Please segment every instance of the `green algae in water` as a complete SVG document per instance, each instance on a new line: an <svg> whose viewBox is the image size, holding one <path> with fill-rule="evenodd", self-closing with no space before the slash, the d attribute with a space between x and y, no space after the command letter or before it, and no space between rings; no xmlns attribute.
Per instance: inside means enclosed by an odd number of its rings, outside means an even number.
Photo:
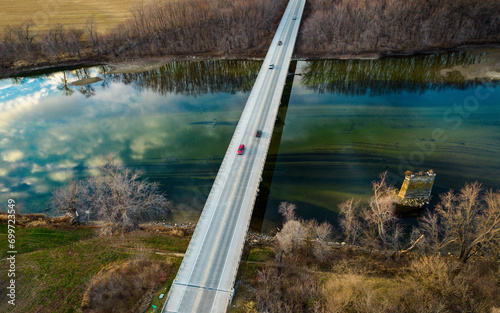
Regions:
<svg viewBox="0 0 500 313"><path fill-rule="evenodd" d="M459 65L474 65L482 62L481 53L471 52L452 53L365 61L335 60L300 62L289 98L288 108L278 143L273 169L269 197L259 209L266 211L263 229L268 231L281 221L276 209L280 201L297 202L302 217L333 220L339 203L351 197L367 199L370 195L370 185L380 172L389 171L392 182L399 184L402 180L401 170L416 162L416 168L434 169L437 174L433 196L451 188L459 189L466 181L482 181L485 187L499 188L500 112L498 107L500 92L497 84L480 80L466 80L456 72L443 77L441 70ZM24 203L24 212L42 212L48 207L51 191L73 179L83 179L93 174L109 153L115 153L123 164L137 170L147 179L160 182L163 191L176 202L176 211L169 218L176 221L197 220L261 64L257 61L222 61L178 61L149 72L110 75L105 66L0 81L0 202L12 197ZM83 88L70 86L69 82L99 75L104 81ZM460 112L460 106L475 104L464 100L482 95L477 108L470 112ZM432 137L435 129L441 129L447 139L439 141Z"/></svg>
<svg viewBox="0 0 500 313"><path fill-rule="evenodd" d="M451 188L458 189L466 182L479 180L487 188L499 188L500 163L498 157L500 153L500 91L497 83L484 80L466 80L461 74L442 76L440 70L462 64L469 65L481 63L480 52L458 52L449 54L408 57L386 58L378 60L328 60L300 62L297 72L303 75L295 79L273 177L263 230L268 231L279 225L281 219L276 209L280 201L291 201L299 204L299 213L303 216L332 220L340 203L352 197L368 200L372 181L376 180L381 172L388 171L390 182L399 187L404 177L404 170L434 169L437 174L433 192L435 202L440 194Z"/></svg>

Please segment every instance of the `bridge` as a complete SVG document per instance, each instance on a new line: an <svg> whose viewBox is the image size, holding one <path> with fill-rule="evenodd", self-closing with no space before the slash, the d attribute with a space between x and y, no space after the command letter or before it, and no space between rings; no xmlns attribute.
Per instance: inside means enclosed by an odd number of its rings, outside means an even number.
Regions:
<svg viewBox="0 0 500 313"><path fill-rule="evenodd" d="M305 5L305 0L290 0L272 42L243 111L213 185L182 263L166 300L162 313L185 312L226 312L234 292L234 284L259 185L269 146L297 35L303 10ZM243 154L236 154L241 143L245 146ZM260 137L255 136L258 130L262 132Z"/></svg>

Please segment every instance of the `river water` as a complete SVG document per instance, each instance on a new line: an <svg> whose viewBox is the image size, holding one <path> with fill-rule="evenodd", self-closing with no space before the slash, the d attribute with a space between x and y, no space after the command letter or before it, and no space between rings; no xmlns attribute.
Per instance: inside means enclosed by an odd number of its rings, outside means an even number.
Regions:
<svg viewBox="0 0 500 313"><path fill-rule="evenodd" d="M300 61L292 64L295 74L288 78L252 223L253 230L268 232L280 224L277 207L282 200L296 203L301 217L335 222L337 205L351 197L369 199L371 183L382 171L388 171L390 182L399 187L406 169L433 169L437 174L433 192L434 200L448 188L459 189L465 182L480 181L487 188L500 188L500 85L485 79L465 79L454 67L471 68L485 62L488 55L479 50L386 59L378 60L340 60ZM218 60L214 61L174 61L158 69L140 73L114 74L108 66L75 69L0 80L0 204L13 197L20 204L23 212L45 212L57 214L49 208L51 191L73 179L83 179L97 173L97 168L111 152L123 164L140 172L142 177L159 182L163 191L176 205L168 221L196 221L203 206L261 64L257 61ZM71 81L97 76L104 80L85 86L71 86Z"/></svg>

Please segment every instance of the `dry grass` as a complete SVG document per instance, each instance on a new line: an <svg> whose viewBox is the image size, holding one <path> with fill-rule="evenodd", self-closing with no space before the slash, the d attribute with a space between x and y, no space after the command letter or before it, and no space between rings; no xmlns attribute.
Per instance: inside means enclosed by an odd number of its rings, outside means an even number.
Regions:
<svg viewBox="0 0 500 313"><path fill-rule="evenodd" d="M453 257L444 257L434 254L427 255L423 253L407 255L403 258L394 258L383 249L359 249L324 246L319 256L308 246L307 233L311 233L311 223L300 220L289 219L278 234L274 249L276 260L267 262L258 269L245 269L242 278L244 289L242 297L235 300L236 306L231 312L266 312L270 313L305 312L317 313L358 312L370 313L415 312L481 312L488 313L496 310L500 303L500 266L497 260L474 257L467 262ZM492 193L489 201L497 200L497 195Z"/></svg>
<svg viewBox="0 0 500 313"><path fill-rule="evenodd" d="M493 312L500 304L497 296L500 291L500 279L497 264L479 259L473 264L464 264L453 258L433 256L425 256L403 263L392 263L382 262L372 255L344 251L343 255L346 259L338 261L338 265L334 265L327 271L312 270L311 267L298 264L283 264L279 266L269 261L258 273L251 283L244 283L252 286L245 296L246 300L238 299L234 300L240 309L249 306L256 306L260 311L273 312L364 312L368 313L391 312ZM245 312L234 310L233 312Z"/></svg>
<svg viewBox="0 0 500 313"><path fill-rule="evenodd" d="M25 225L26 228L32 228L45 227L49 225L46 220L38 220L30 222Z"/></svg>
<svg viewBox="0 0 500 313"><path fill-rule="evenodd" d="M106 31L114 27L123 22L132 16L130 12L131 9L139 0L104 0L100 1L92 0L88 1L76 0L28 0L24 1L10 0L0 0L0 34L8 26L17 26L23 21L28 20L32 20L37 24L36 30L48 30L59 24L65 25L67 27L73 27L83 29L87 20L93 16L101 31Z"/></svg>
<svg viewBox="0 0 500 313"><path fill-rule="evenodd" d="M327 279L322 289L323 304L326 312L410 312L490 312L497 302L496 295L499 289L498 277L493 273L499 267L491 263L480 261L473 265L461 263L454 259L431 256L431 257L424 256L413 261L400 269L393 277L386 277L379 275L344 274L340 273L331 274Z"/></svg>
<svg viewBox="0 0 500 313"><path fill-rule="evenodd" d="M28 228L39 227L67 227L72 226L70 222L71 218L67 215L56 217L49 217L45 214L37 213L32 213L28 214L16 214L16 225ZM4 212L0 212L0 223L8 223L8 214Z"/></svg>
<svg viewBox="0 0 500 313"><path fill-rule="evenodd" d="M82 306L83 312L140 312L144 311L143 303L149 304L150 300L150 295L159 284L167 280L170 274L172 275L173 264L159 261L152 261L142 258L117 265L114 265L104 268L96 275L92 279L83 297Z"/></svg>

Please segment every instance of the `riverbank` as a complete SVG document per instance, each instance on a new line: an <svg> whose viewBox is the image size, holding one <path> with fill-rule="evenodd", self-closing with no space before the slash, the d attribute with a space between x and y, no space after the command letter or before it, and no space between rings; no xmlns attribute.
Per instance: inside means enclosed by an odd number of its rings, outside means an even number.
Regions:
<svg viewBox="0 0 500 313"><path fill-rule="evenodd" d="M110 61L94 59L80 60L75 59L62 62L52 63L48 62L32 63L20 62L8 69L0 68L0 78L37 75L60 70L69 70L77 68L105 65L110 67L108 74L117 74L138 73L155 70L173 61L225 60L263 60L266 51L262 51L262 55L258 54L251 55L243 54L227 56L204 54L179 56L156 56L150 57L121 59ZM500 80L500 46L488 43L478 45L454 47L422 52L420 51L413 53L387 55L380 53L345 54L339 55L326 53L314 55L295 53L293 60L307 61L310 60L373 60L385 57L400 57L427 54L436 54L464 50L475 51L479 54L483 54L483 61L479 64L467 68L458 66L453 68L443 70L442 75L455 71L460 72L466 80L480 79L482 78Z"/></svg>

